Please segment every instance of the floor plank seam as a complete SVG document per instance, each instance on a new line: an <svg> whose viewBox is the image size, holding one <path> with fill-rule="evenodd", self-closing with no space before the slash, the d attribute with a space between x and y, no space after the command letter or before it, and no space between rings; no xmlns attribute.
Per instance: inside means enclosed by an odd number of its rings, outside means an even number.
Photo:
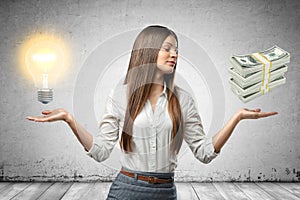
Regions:
<svg viewBox="0 0 300 200"><path fill-rule="evenodd" d="M49 187L48 187L44 190L45 191L41 193L36 199L37 200L48 190L50 189L50 187L52 187L55 183L53 181L53 183L49 185Z"/></svg>
<svg viewBox="0 0 300 200"><path fill-rule="evenodd" d="M193 183L190 183L190 184L192 188L195 193L198 200L201 200L196 191L193 185Z"/></svg>
<svg viewBox="0 0 300 200"><path fill-rule="evenodd" d="M14 198L18 195L25 190L31 185L34 183L32 181L29 185L28 183L28 186L27 186L21 190L12 197L11 196L10 200Z"/></svg>
<svg viewBox="0 0 300 200"><path fill-rule="evenodd" d="M278 199L274 196L269 192L263 188L258 184L255 182L254 182L256 185L269 195L275 199Z"/></svg>
<svg viewBox="0 0 300 200"><path fill-rule="evenodd" d="M234 186L240 190L249 200L252 200L252 198L245 193L242 189L243 188L241 188L234 182L232 182Z"/></svg>
<svg viewBox="0 0 300 200"><path fill-rule="evenodd" d="M222 196L223 200L226 200L226 197L221 193L220 192L214 183L213 181L212 184L212 185L218 193Z"/></svg>
<svg viewBox="0 0 300 200"><path fill-rule="evenodd" d="M212 182L212 184L215 188L218 193L222 196L224 200L228 200L227 199L226 195L224 196L223 192L219 190L217 185L215 184L218 182Z"/></svg>
<svg viewBox="0 0 300 200"><path fill-rule="evenodd" d="M95 185L96 183L94 181L90 187L87 188L89 188L87 192L86 193L87 196L89 193Z"/></svg>
<svg viewBox="0 0 300 200"><path fill-rule="evenodd" d="M289 190L277 183L274 183L285 190L289 193L296 197L296 198L300 198L298 196L293 193Z"/></svg>
<svg viewBox="0 0 300 200"><path fill-rule="evenodd" d="M70 189L73 185L74 183L75 182L71 183L69 187L68 186L68 190L67 188L66 190L62 195L59 200L61 200Z"/></svg>

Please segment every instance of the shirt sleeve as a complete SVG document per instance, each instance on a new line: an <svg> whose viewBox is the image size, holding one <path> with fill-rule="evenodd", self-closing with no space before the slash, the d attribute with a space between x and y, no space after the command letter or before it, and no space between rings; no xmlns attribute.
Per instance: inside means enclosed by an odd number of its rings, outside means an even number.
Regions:
<svg viewBox="0 0 300 200"><path fill-rule="evenodd" d="M119 137L119 116L116 103L113 97L114 90L111 90L111 91L106 101L105 110L105 111L99 126L99 130L96 136L93 137L93 144L91 148L87 153L87 155L99 162L106 160L109 156Z"/></svg>
<svg viewBox="0 0 300 200"><path fill-rule="evenodd" d="M187 114L185 122L185 129L184 138L194 155L198 160L204 163L208 163L212 161L220 153L216 153L212 142L212 138L210 138L206 137L205 132L204 134L202 123L193 99L192 97L189 97L187 112Z"/></svg>

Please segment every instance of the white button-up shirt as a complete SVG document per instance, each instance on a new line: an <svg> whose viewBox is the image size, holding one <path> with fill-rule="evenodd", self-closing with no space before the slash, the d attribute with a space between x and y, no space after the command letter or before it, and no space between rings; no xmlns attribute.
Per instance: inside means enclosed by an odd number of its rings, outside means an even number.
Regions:
<svg viewBox="0 0 300 200"><path fill-rule="evenodd" d="M132 142L133 152L128 153L122 152L120 158L121 165L125 168L138 171L155 172L174 172L177 165L177 156L170 152L170 148L172 131L172 123L168 111L168 105L166 89L166 84L164 84L164 89L158 99L153 112L149 98L144 107L135 120L133 125ZM93 144L91 148L87 153L91 157L100 162L108 158L114 146L121 136L123 127L127 101L126 97L127 85L119 85L112 90L106 102L105 113L101 121L98 134L93 139ZM193 99L188 92L178 87L176 87L183 117L185 125L184 140L188 145L197 159L204 163L208 163L218 155L214 150L212 142L212 138L207 138L204 133L200 117L197 110Z"/></svg>

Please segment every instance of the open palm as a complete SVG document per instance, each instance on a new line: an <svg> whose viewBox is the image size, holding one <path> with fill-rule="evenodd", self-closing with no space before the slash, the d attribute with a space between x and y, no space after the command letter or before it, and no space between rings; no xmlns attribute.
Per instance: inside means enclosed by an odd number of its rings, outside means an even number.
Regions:
<svg viewBox="0 0 300 200"><path fill-rule="evenodd" d="M67 117L68 113L64 109L58 108L60 109L48 110L42 111L43 116L35 116L37 117L30 116L26 117L26 119L37 122L50 122L62 120L65 121Z"/></svg>
<svg viewBox="0 0 300 200"><path fill-rule="evenodd" d="M239 110L240 115L240 119L255 119L267 117L278 114L277 112L261 112L261 109L257 108L257 109L252 110L245 108L243 108Z"/></svg>

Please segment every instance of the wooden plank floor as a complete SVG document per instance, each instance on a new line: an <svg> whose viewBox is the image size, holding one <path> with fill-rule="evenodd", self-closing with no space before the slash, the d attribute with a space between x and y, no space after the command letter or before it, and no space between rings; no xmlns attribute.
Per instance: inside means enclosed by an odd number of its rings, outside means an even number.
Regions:
<svg viewBox="0 0 300 200"><path fill-rule="evenodd" d="M178 198L178 200L245 200L281 200L285 199L292 200L300 200L300 182L295 183L295 182L288 183L282 182L259 182L253 183L245 182L214 182L212 183L176 183ZM111 183L112 182L91 182L87 183L69 182L0 182L0 200L56 200L60 199L65 200L105 200Z"/></svg>

